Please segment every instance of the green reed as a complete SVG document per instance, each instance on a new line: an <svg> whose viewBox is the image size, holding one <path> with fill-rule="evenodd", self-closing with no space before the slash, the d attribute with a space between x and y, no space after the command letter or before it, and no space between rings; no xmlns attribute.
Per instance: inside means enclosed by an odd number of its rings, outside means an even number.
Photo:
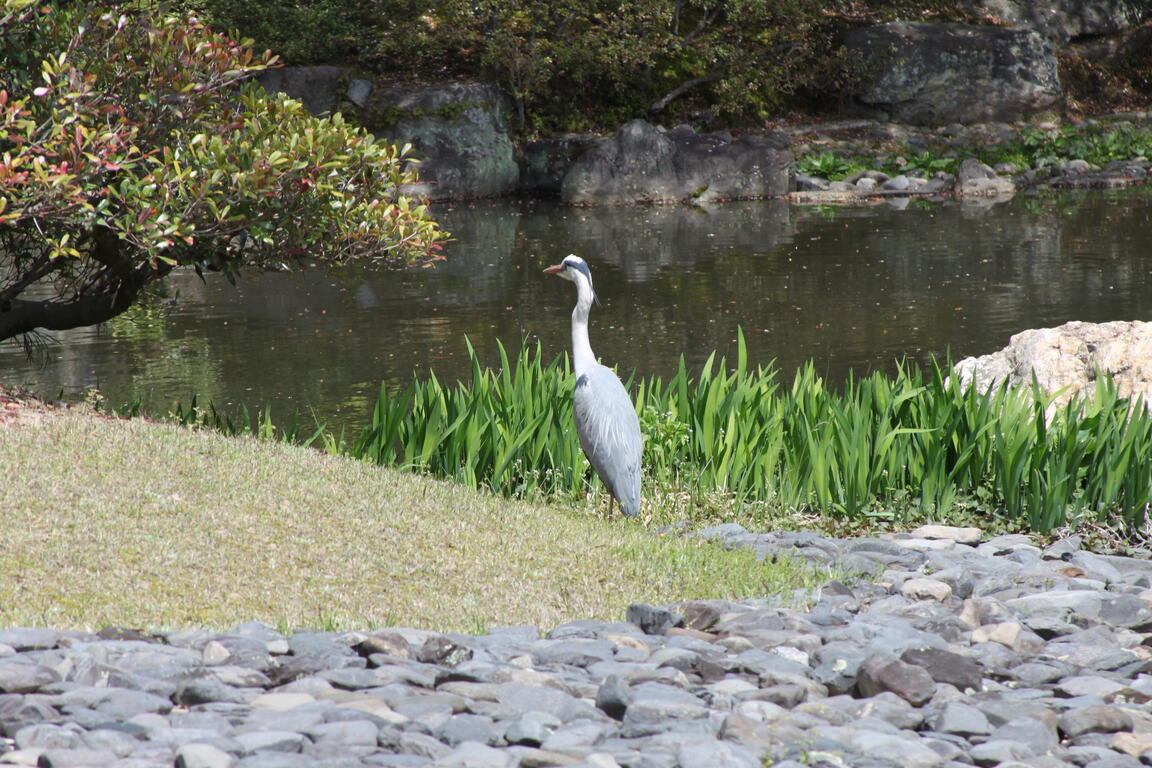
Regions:
<svg viewBox="0 0 1152 768"><path fill-rule="evenodd" d="M694 378L681 361L675 376L629 382L645 435L644 471L649 480L664 487L727 493L739 501L761 501L848 519L893 510L910 517L945 519L961 500L980 499L985 512L1046 532L1084 514L1100 520L1142 525L1152 497L1152 416L1120 397L1103 376L1096 397L1057 408L1038 388L964 388L935 364L928 373L901 367L895 374L850 378L839 391L830 390L809 363L797 373L790 387L782 386L774 369L749 367L742 334L734 367L712 355ZM595 480L574 433L571 410L572 375L565 355L545 364L539 347L522 346L513 361L502 346L500 371L482 368L470 344L471 380L448 385L433 376L394 393L382 387L370 424L346 450L355 457L454 479L507 494L544 496L581 493Z"/></svg>

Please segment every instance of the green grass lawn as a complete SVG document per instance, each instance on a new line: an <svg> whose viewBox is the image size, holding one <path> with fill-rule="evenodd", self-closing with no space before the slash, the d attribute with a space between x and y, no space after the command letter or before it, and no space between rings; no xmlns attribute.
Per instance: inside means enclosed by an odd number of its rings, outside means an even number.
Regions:
<svg viewBox="0 0 1152 768"><path fill-rule="evenodd" d="M109 419L78 410L34 413L0 422L0 624L97 628L109 625L156 629L195 626L223 629L245 620L261 620L288 630L304 626L337 629L400 625L473 632L500 625L532 624L545 629L578 618L620 619L631 601L666 603L690 598L763 596L817 584L826 577L789 562L760 565L751 555L688 539L663 538L631 520L601 518L582 510L510 500L449 483L293 446L134 420Z"/></svg>

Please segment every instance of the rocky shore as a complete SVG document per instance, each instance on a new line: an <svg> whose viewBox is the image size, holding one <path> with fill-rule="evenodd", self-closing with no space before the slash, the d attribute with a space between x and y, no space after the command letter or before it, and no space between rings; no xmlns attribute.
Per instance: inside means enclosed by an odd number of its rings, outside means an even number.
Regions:
<svg viewBox="0 0 1152 768"><path fill-rule="evenodd" d="M812 174L796 173L795 191L788 198L796 203L848 203L871 198L919 196L1006 197L1027 190L1047 190L1120 189L1148 184L1152 164L1146 156L1117 158L1101 166L1078 159L1055 160L1037 168L1020 167L1007 161L991 167L969 156L955 173L917 169L904 173L886 174L878 168L922 151L940 159L964 157L977 148L1005 147L1036 129L1056 136L1061 127L1054 123L1041 123L1037 126L1021 123L950 124L933 128L867 121L843 121L835 123L790 126L783 129L797 158L817 154L869 159L877 166L834 181ZM1091 129L1106 126L1116 130L1137 130L1152 123L1152 112L1133 112L1078 121L1069 125Z"/></svg>
<svg viewBox="0 0 1152 768"><path fill-rule="evenodd" d="M701 532L724 547L749 547L765 557L800 556L840 576L812 595L770 596L743 602L691 601L663 607L633 604L621 622L576 621L544 632L534 627L497 628L477 637L397 627L360 632L303 631L287 635L255 622L221 633L195 630L156 634L110 628L97 633L19 627L0 631L0 765L218 768L290 766L586 766L598 768L869 766L955 767L964 766L1133 768L1152 763L1152 559L1091 554L1072 537L1042 549L1023 534L984 538L979 530L933 526L882 538L835 539L811 533L752 533L733 523Z"/></svg>

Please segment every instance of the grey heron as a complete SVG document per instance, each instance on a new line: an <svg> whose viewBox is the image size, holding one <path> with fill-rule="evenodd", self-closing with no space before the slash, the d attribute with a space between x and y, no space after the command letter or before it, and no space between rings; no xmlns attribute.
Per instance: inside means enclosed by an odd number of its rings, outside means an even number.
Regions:
<svg viewBox="0 0 1152 768"><path fill-rule="evenodd" d="M613 499L618 502L624 514L631 517L638 513L640 501L640 472L642 444L638 418L633 404L623 384L614 371L598 362L590 346L588 331L589 311L594 300L598 304L587 263L578 256L568 255L561 263L543 270L575 283L577 290L577 300L571 322L573 366L576 381L573 398L574 421L582 448L592 466L611 494L609 509L611 515Z"/></svg>

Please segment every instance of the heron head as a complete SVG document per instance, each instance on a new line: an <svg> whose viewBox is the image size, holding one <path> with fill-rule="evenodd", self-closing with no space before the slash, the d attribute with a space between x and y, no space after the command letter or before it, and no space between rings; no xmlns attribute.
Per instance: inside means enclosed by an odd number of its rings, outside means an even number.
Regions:
<svg viewBox="0 0 1152 768"><path fill-rule="evenodd" d="M544 269L544 273L553 274L578 284L585 283L592 292L592 297L596 304L600 304L599 300L594 291L588 264L581 258L573 254L568 254L561 263Z"/></svg>

